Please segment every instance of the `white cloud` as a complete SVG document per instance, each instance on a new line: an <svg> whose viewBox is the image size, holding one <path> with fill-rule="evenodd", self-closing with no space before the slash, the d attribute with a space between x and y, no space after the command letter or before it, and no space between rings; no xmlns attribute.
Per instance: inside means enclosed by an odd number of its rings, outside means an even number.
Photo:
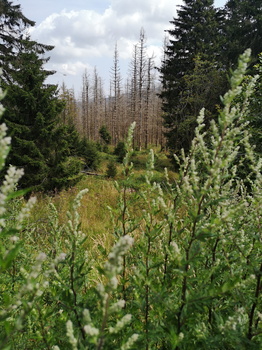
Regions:
<svg viewBox="0 0 262 350"><path fill-rule="evenodd" d="M95 65L100 75L108 77L109 73L104 70L112 66L115 43L118 42L119 59L126 61L123 65L127 66L126 62L131 60L134 44L138 42L140 29L144 28L147 40L147 45L150 56L154 51L158 61L162 51L161 47L165 33L164 30L170 27L169 21L174 18L176 6L183 0L177 0L175 4L173 0L111 0L110 6L101 12L96 12L92 10L85 10L71 11L63 10L58 13L53 13L32 30L32 37L40 42L47 44L54 45L55 49L50 54L51 57L50 64L55 69L69 76L75 77L74 82L75 87L78 89L81 84L81 77L85 68L91 70Z"/></svg>

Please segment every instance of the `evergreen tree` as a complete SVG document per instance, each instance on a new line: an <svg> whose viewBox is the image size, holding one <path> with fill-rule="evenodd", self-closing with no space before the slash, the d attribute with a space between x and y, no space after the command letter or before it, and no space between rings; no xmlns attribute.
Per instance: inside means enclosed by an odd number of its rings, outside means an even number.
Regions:
<svg viewBox="0 0 262 350"><path fill-rule="evenodd" d="M209 126L210 120L217 114L217 110L220 100L220 95L227 83L225 74L217 69L216 64L213 62L202 60L198 57L194 61L195 65L194 69L183 76L181 80L184 89L180 92L177 107L177 114L179 122L177 124L173 124L173 128L167 133L169 147L177 152L183 147L186 153L189 151L194 134L195 128L197 125L197 117L201 109L205 106L205 120L206 130Z"/></svg>
<svg viewBox="0 0 262 350"><path fill-rule="evenodd" d="M103 124L99 130L99 133L102 140L106 145L109 145L111 141L112 138L109 132L107 127L104 125Z"/></svg>
<svg viewBox="0 0 262 350"><path fill-rule="evenodd" d="M171 21L175 28L168 31L171 38L169 43L166 47L165 58L160 70L162 78L163 89L161 95L163 103L164 121L168 131L167 135L169 142L169 147L174 150L179 150L181 146L187 148L189 141L188 139L183 142L183 135L179 135L179 128L180 124L190 117L196 118L200 110L194 112L193 116L187 109L182 107L184 103L181 99L181 96L184 101L185 91L188 87L186 75L194 74L196 56L199 59L210 62L210 66L213 65L218 72L223 72L222 65L218 64L222 36L220 34L222 23L221 11L216 10L213 5L213 0L185 0L184 3L177 12L177 17ZM190 97L200 99L201 103L201 108L209 104L210 105L209 95L205 91L203 96L196 95ZM194 105L200 105L197 101ZM178 140L174 145L174 139Z"/></svg>
<svg viewBox="0 0 262 350"><path fill-rule="evenodd" d="M251 64L253 65L258 62L258 55L262 50L262 4L261 0L228 0L225 6L225 13L226 17L225 19L224 34L227 39L225 43L225 54L230 67L236 65L239 55L243 53L246 48L251 48L252 52L252 60Z"/></svg>
<svg viewBox="0 0 262 350"><path fill-rule="evenodd" d="M10 33L8 62L4 64L4 77L3 86L8 92L7 96L3 103L5 108L4 120L8 126L12 137L12 148L7 162L25 169L25 175L19 184L23 187L30 187L34 190L48 190L60 189L69 185L78 179L78 171L68 174L68 158L70 154L64 126L59 124L59 117L64 105L58 98L57 86L45 84L46 78L53 73L44 69L44 65L49 59L43 58L45 53L51 50L53 46L43 45L31 40L24 32L24 27L19 25L21 21L29 25L34 22L26 22L20 11L20 7L4 1L6 12L1 14L1 23L7 23L10 29L1 41L3 48L8 40L8 32ZM1 48L2 56L5 50ZM13 19L12 14L18 15Z"/></svg>
<svg viewBox="0 0 262 350"><path fill-rule="evenodd" d="M250 134L252 135L251 139L251 143L255 146L255 151L259 153L261 157L262 151L262 52L259 56L259 62L256 66L256 72L259 76L258 80L257 80L255 88L251 98L249 111L248 116L250 130Z"/></svg>
<svg viewBox="0 0 262 350"><path fill-rule="evenodd" d="M13 69L13 62L16 61L16 57L17 51L21 44L21 39L23 39L25 33L27 28L34 26L35 22L30 20L24 16L20 9L20 5L13 5L11 1L5 0L0 0L0 66L3 71L1 78L5 81L10 81L10 73Z"/></svg>

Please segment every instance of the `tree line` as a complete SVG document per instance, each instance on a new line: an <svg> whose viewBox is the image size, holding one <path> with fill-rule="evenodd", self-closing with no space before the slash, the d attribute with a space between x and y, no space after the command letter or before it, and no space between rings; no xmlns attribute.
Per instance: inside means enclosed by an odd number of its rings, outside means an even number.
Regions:
<svg viewBox="0 0 262 350"><path fill-rule="evenodd" d="M173 28L168 31L170 38L165 50L165 57L160 69L162 88L161 94L164 123L167 130L168 146L172 152L179 152L182 146L187 153L194 135L197 117L201 108L205 108L206 112L205 123L207 127L212 119L217 118L218 111L221 106L221 96L228 90L230 71L236 67L239 55L243 53L246 48L251 48L252 56L248 72L252 76L255 72L255 66L258 62L258 55L262 50L262 4L260 0L228 0L223 8L214 8L214 0L184 0L184 4L178 7L177 15L171 22Z"/></svg>
<svg viewBox="0 0 262 350"><path fill-rule="evenodd" d="M9 0L0 0L0 63L3 73L1 86L8 92L3 104L6 111L3 118L10 131L14 144L6 162L24 168L26 173L21 182L21 186L46 191L67 187L78 181L80 171L84 164L96 168L97 150L95 144L102 141L101 130L110 134L110 142L115 146L125 138L129 124L136 122L133 145L136 149L147 148L151 145L160 145L169 149L170 154L177 153L184 147L185 153L189 151L200 109L204 107L206 111L204 121L207 129L212 119L216 119L221 105L220 97L228 88L228 74L236 66L239 55L249 46L252 51L252 57L248 73L253 76L259 68L258 54L262 51L262 5L260 0L228 0L223 8L214 8L214 0L184 0L184 4L179 6L176 17L171 20L172 29L168 30L168 37L165 41L161 66L155 69L154 58L147 55L146 34L142 28L131 59L129 79L123 84L120 70L118 49L116 43L110 77L110 94L106 98L101 79L95 67L92 77L87 72L83 72L81 100L77 101L72 90L63 85L59 91L58 86L46 83L46 78L55 72L44 69L45 63L49 60L47 56L54 47L33 41L28 34L28 28L36 24L24 16L19 5L15 5ZM261 136L261 123L260 110L261 83L258 82L247 119L250 123L254 143L259 151Z"/></svg>

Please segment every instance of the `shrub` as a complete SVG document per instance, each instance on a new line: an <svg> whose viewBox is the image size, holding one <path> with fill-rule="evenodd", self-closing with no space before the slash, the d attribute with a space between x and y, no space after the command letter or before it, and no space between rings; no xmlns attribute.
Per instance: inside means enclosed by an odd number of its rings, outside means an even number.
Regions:
<svg viewBox="0 0 262 350"><path fill-rule="evenodd" d="M83 158L85 162L85 166L91 169L96 170L98 169L100 162L100 158L98 150L96 144L90 141L89 141L85 138L83 138L80 142L80 143L77 154L78 154L78 156Z"/></svg>
<svg viewBox="0 0 262 350"><path fill-rule="evenodd" d="M126 148L125 142L121 141L119 141L114 151L114 154L118 156L118 162L122 163L127 151Z"/></svg>
<svg viewBox="0 0 262 350"><path fill-rule="evenodd" d="M211 122L211 139L204 130L204 110L200 112L194 138L188 156L181 156L179 177L174 186L170 184L166 171L166 187L170 190L164 193L159 185L154 180L154 155L152 150L148 156L145 186L135 193L129 191L134 177L131 161L133 124L129 132L122 171L125 180L115 184L119 194L118 206L110 209L115 230L110 234L116 241L109 254L101 247L100 261L93 260L86 244L87 233L82 232L78 209L87 190L81 191L76 197L66 222L59 222L57 209L50 203L48 236L42 252L37 255L30 241L32 226L25 226L31 201L22 209L17 205L18 214L11 218L6 210L6 203L9 197L14 197L13 188L21 173L11 168L1 189L0 205L1 225L0 269L1 274L0 349L100 349L172 349L177 350L210 349L259 349L262 345L261 318L262 308L261 222L262 212L262 160L256 157L250 144L245 119L248 102L255 80L250 81L244 92L245 100L235 105L236 96L244 91L241 85L249 57L248 50L241 58L237 69L231 79L231 90L223 97L224 107L220 112L217 123ZM239 147L244 148L249 168L246 181L249 187L237 176ZM0 149L0 158L2 165L9 147L3 126L0 130L0 143L5 146ZM19 234L25 236L25 245L20 244Z"/></svg>
<svg viewBox="0 0 262 350"><path fill-rule="evenodd" d="M115 178L117 174L117 169L116 165L114 161L112 161L108 163L106 172L106 176L110 178Z"/></svg>

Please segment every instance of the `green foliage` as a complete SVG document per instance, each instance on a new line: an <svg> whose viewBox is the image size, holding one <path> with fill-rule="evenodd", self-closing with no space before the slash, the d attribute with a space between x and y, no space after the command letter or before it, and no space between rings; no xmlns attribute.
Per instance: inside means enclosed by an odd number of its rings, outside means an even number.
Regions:
<svg viewBox="0 0 262 350"><path fill-rule="evenodd" d="M224 49L224 54L226 55L226 59L229 65L236 66L238 57L248 46L252 51L252 62L253 64L258 62L258 56L262 49L262 23L261 19L262 13L262 5L260 0L228 0L226 3L224 11L225 11L226 17L224 28L224 34L226 38Z"/></svg>
<svg viewBox="0 0 262 350"><path fill-rule="evenodd" d="M103 141L106 145L109 145L111 141L112 138L106 126L104 125L102 125L99 131L100 136Z"/></svg>
<svg viewBox="0 0 262 350"><path fill-rule="evenodd" d="M251 139L251 143L256 146L255 147L255 151L260 153L261 155L262 153L262 117L261 113L262 97L262 53L260 53L259 58L259 62L256 66L256 71L259 76L258 80L257 80L255 88L250 100L250 104L248 116L248 119L250 123Z"/></svg>
<svg viewBox="0 0 262 350"><path fill-rule="evenodd" d="M114 161L112 161L108 163L106 172L106 176L110 178L115 178L117 174L117 169L116 165Z"/></svg>
<svg viewBox="0 0 262 350"><path fill-rule="evenodd" d="M114 153L114 154L118 156L118 160L120 163L124 161L123 160L126 154L126 147L125 142L121 141L120 140L115 148Z"/></svg>
<svg viewBox="0 0 262 350"><path fill-rule="evenodd" d="M49 60L43 56L54 47L33 42L28 35L27 26L34 24L25 19L20 10L20 6L13 6L12 3L5 2L4 10L0 15L1 25L4 29L9 28L10 30L4 33L3 41L8 43L8 57L3 65L4 75L3 88L9 91L3 103L6 110L3 118L8 127L13 140L13 146L8 156L7 164L12 164L25 170L25 175L18 184L22 188L31 188L31 191L53 191L69 187L79 179L78 166L70 167L71 174L67 165L70 160L70 137L75 132L68 126L60 125L60 116L64 106L63 101L59 100L57 86L45 84L46 78L54 72L44 70L44 64ZM0 51L2 51L4 45L2 45ZM26 26L22 25L26 21Z"/></svg>
<svg viewBox="0 0 262 350"><path fill-rule="evenodd" d="M32 236L38 223L28 223L28 211L32 203L24 208L18 198L8 200L21 173L11 167L1 188L0 204L1 226L0 236L3 243L0 250L1 297L0 310L0 349L92 349L96 350L159 349L189 350L198 349L216 350L259 349L262 345L262 278L261 252L262 182L262 161L254 152L250 144L245 118L248 111L248 101L256 84L253 78L245 87L241 85L250 55L248 50L241 58L238 68L231 77L231 89L223 97L224 108L220 110L217 122L212 121L207 133L204 123L204 109L199 115L193 141L188 155L180 157L180 172L175 184L170 183L166 171L166 192L154 180L154 154L152 150L148 157L144 186L134 193L131 187L134 177L132 160L132 135L135 125L131 126L126 143L126 152L122 168L122 181L115 184L119 199L118 204L110 208L114 230L107 233L115 241L109 253L101 244L98 257L92 257L93 245L87 246L88 229L83 232L79 213L82 197L87 195L87 190L81 191L76 197L65 221L60 223L58 212L54 205L50 204L49 221L46 227L46 236L37 247L37 238L32 244ZM246 178L249 188L237 177L237 170L241 162L237 155L241 147L245 150L244 157L248 159L249 169ZM6 136L5 127L0 126L0 159L3 166L10 141ZM239 96L246 96L239 102L235 103ZM36 253L41 246L42 253Z"/></svg>
<svg viewBox="0 0 262 350"><path fill-rule="evenodd" d="M225 92L227 87L224 83L225 77L225 72L222 61L218 61L218 55L221 59L221 50L223 38L221 34L221 19L220 12L213 7L213 0L186 0L183 5L179 6L177 18L170 22L175 26L168 31L171 38L166 48L165 57L161 69L163 89L161 93L164 124L167 129L167 133L168 145L172 151L179 151L182 147L188 152L194 133L194 129L196 125L196 119L201 108L205 107L212 115L215 109L215 105L220 102L219 97Z"/></svg>
<svg viewBox="0 0 262 350"><path fill-rule="evenodd" d="M225 72L218 70L214 62L210 62L197 57L194 59L195 65L193 70L185 74L181 79L183 85L183 89L179 95L179 101L176 107L176 116L172 123L172 126L167 133L169 149L177 153L183 148L186 153L189 151L194 134L194 131L197 124L197 117L201 109L205 106L205 122L206 128L209 128L210 120L217 117L217 107L220 103L220 94L226 92L228 84L226 80ZM168 120L167 121L167 125L169 125Z"/></svg>
<svg viewBox="0 0 262 350"><path fill-rule="evenodd" d="M249 72L254 73L253 65L258 62L258 54L262 51L261 38L262 29L261 14L262 9L260 0L228 0L224 8L214 9L214 0L185 0L183 5L179 7L176 18L170 22L175 26L168 31L170 35L170 40L165 49L165 54L161 69L163 89L161 93L164 124L166 128L167 143L171 154L179 152L182 147L187 154L190 147L196 125L196 121L200 108L206 108L205 123L207 127L211 118L217 118L216 108L220 106L220 98L228 89L227 77L235 66L236 67L239 55L247 48L252 48L252 58L250 63Z"/></svg>
<svg viewBox="0 0 262 350"><path fill-rule="evenodd" d="M24 37L24 35L19 35L30 27L35 25L35 23L24 16L21 10L21 5L15 5L11 2L7 0L1 0L0 5L0 38L1 42L0 53L0 67L3 69L2 78L5 82L10 81L10 74L14 69L13 65L15 61L17 53L17 49L21 45L21 41ZM41 46L39 44L39 49Z"/></svg>
<svg viewBox="0 0 262 350"><path fill-rule="evenodd" d="M86 167L90 169L96 170L99 166L100 162L100 158L99 153L97 147L95 143L91 141L88 141L87 138L84 138L80 140L78 149L77 150L77 155L83 158Z"/></svg>

